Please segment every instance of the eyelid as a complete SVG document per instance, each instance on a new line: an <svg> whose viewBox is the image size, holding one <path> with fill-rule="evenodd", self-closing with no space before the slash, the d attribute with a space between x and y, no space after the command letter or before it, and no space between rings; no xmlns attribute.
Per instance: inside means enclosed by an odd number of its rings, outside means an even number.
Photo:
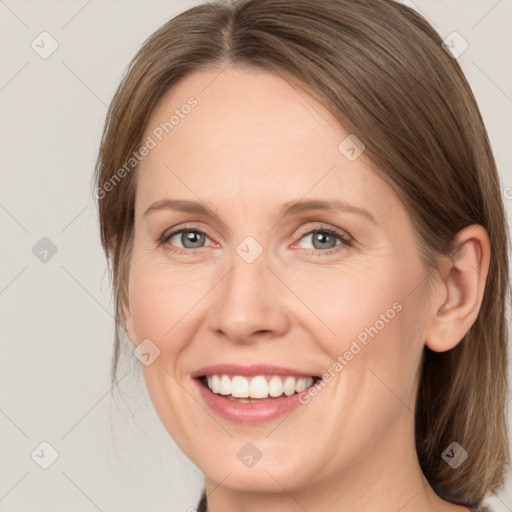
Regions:
<svg viewBox="0 0 512 512"><path fill-rule="evenodd" d="M303 236L310 233L318 231L326 231L334 233L339 236L342 236L348 239L354 240L353 238L347 231L337 227L323 223L321 223L314 226L315 227L300 228L297 236Z"/></svg>

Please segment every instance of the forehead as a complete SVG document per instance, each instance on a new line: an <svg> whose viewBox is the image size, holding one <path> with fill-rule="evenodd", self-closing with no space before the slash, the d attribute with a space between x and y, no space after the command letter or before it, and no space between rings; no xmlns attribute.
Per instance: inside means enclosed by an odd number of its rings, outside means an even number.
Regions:
<svg viewBox="0 0 512 512"><path fill-rule="evenodd" d="M229 68L196 72L189 75L164 95L152 112L143 139L150 137L157 143L141 163L137 195L138 209L166 196L194 199L198 196L216 207L215 201L231 200L235 197L248 208L260 208L302 198L307 194L342 199L361 206L371 204L374 215L379 216L384 208L389 211L398 200L394 192L372 169L372 163L363 155L351 162L339 149L340 143L350 136L326 107L302 89L277 75L266 72Z"/></svg>
<svg viewBox="0 0 512 512"><path fill-rule="evenodd" d="M217 148L216 155L227 149L239 148L255 152L261 156L264 148L276 150L284 156L288 153L302 151L304 139L310 140L310 146L319 142L336 154L338 142L345 132L333 116L323 105L297 86L271 73L249 69L228 68L226 69L196 72L186 77L162 97L153 112L146 128L147 135L156 128L164 128L162 150L169 144L203 147L209 144ZM172 118L172 127L160 126Z"/></svg>

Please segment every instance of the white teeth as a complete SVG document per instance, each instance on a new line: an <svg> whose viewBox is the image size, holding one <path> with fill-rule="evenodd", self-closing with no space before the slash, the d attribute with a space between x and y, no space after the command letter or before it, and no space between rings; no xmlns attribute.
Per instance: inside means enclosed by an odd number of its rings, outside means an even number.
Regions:
<svg viewBox="0 0 512 512"><path fill-rule="evenodd" d="M288 396L290 396L295 393L295 388L296 380L294 377L288 376L290 377L287 377L284 383L284 393Z"/></svg>
<svg viewBox="0 0 512 512"><path fill-rule="evenodd" d="M220 389L220 380L218 376L219 375L213 375L211 378L211 386L209 383L209 388L215 393L219 393Z"/></svg>
<svg viewBox="0 0 512 512"><path fill-rule="evenodd" d="M269 386L269 390L268 392L269 396L274 397L278 397L282 395L284 391L282 379L278 376L274 376L270 379Z"/></svg>
<svg viewBox="0 0 512 512"><path fill-rule="evenodd" d="M249 398L264 399L269 397L280 397L283 393L287 396L291 396L295 393L299 393L312 386L314 381L312 377L304 377L296 378L292 376L282 377L275 375L268 380L264 375L256 376L248 379L242 376L234 376L231 378L226 375L212 375L207 377L207 384L209 389L215 394L228 395L238 398Z"/></svg>
<svg viewBox="0 0 512 512"><path fill-rule="evenodd" d="M306 379L307 378L300 378L297 380L296 387L296 392L299 393L305 390L307 386Z"/></svg>
<svg viewBox="0 0 512 512"><path fill-rule="evenodd" d="M249 397L249 383L245 377L239 376L235 376L231 381L231 395L234 397L245 398Z"/></svg>
<svg viewBox="0 0 512 512"><path fill-rule="evenodd" d="M221 379L220 380L219 393L223 395L230 395L231 393L231 381L227 375L223 375Z"/></svg>
<svg viewBox="0 0 512 512"><path fill-rule="evenodd" d="M267 398L269 393L269 386L264 376L257 376L251 380L249 390L249 394L251 398Z"/></svg>

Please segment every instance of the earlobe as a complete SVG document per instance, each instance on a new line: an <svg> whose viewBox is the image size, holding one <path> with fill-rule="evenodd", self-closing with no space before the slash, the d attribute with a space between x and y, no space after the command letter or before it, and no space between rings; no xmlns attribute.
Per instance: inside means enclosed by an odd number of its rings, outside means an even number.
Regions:
<svg viewBox="0 0 512 512"><path fill-rule="evenodd" d="M454 348L463 338L477 319L483 298L490 261L490 245L487 232L482 225L471 225L460 231L456 237L456 245L458 249L452 259L448 259L444 270L440 289L442 293L438 293L433 297L432 308L433 313L425 340L426 346L436 352L443 352Z"/></svg>

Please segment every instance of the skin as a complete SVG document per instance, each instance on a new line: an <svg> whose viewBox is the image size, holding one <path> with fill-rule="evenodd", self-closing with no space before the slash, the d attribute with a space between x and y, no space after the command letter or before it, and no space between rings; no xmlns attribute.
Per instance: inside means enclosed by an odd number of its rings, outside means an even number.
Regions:
<svg viewBox="0 0 512 512"><path fill-rule="evenodd" d="M297 511L312 510L406 512L469 510L438 498L421 472L414 444L413 413L423 346L439 351L449 350L459 342L478 316L489 263L489 243L485 229L476 225L464 229L457 235L463 250L454 261L445 258L430 288L420 261L408 212L391 187L378 175L365 153L350 162L337 147L349 134L320 102L277 75L231 67L192 73L162 97L152 113L143 139L193 95L199 103L144 159L139 170L135 210L135 234L129 278L129 292L124 304L127 331L134 346L148 337L161 351L152 364L142 367L149 394L163 424L180 448L204 472L210 512ZM208 364L232 362L241 364L272 363L320 375L350 348L352 340L398 302L402 308L323 389L314 399L285 416L258 426L242 425L219 418L205 406L189 374ZM311 199L340 199L370 211L379 225L355 213L317 210L283 217L278 212L284 202ZM209 207L219 218L165 209L143 214L152 203L166 198L196 201ZM203 244L194 254L179 235L159 245L160 236L187 227L189 222L207 234ZM309 230L332 227L354 240L350 246L335 237L337 251L315 244ZM247 263L235 250L247 236L252 236L264 251L253 263ZM251 441L263 456L251 469L241 463L236 453Z"/></svg>

